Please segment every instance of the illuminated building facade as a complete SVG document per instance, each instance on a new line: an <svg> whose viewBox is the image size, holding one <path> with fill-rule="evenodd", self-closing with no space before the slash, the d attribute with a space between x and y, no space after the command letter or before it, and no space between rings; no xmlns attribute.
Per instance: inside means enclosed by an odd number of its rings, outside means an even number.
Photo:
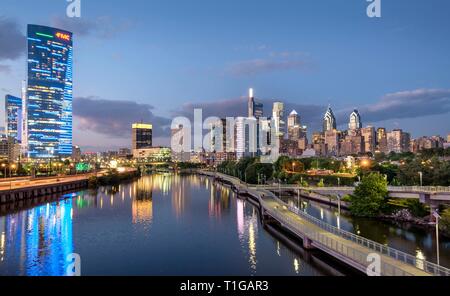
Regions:
<svg viewBox="0 0 450 296"><path fill-rule="evenodd" d="M28 25L28 71L27 104L28 158L55 158L72 156L72 75L73 53L72 33L54 28L36 25Z"/></svg>
<svg viewBox="0 0 450 296"><path fill-rule="evenodd" d="M22 135L22 98L17 97L9 95L5 95L5 110L6 124L5 122L6 130L6 135L15 139L20 142Z"/></svg>
<svg viewBox="0 0 450 296"><path fill-rule="evenodd" d="M336 123L336 119L332 110L330 106L329 106L324 116L323 123L323 132L326 133L324 132L335 130L337 125Z"/></svg>
<svg viewBox="0 0 450 296"><path fill-rule="evenodd" d="M362 127L361 117L358 111L358 110L355 109L351 114L350 116L349 123L349 128L350 130L361 129Z"/></svg>
<svg viewBox="0 0 450 296"><path fill-rule="evenodd" d="M152 125L150 124L140 123L136 123L132 125L132 149L142 149L151 148L152 146Z"/></svg>
<svg viewBox="0 0 450 296"><path fill-rule="evenodd" d="M275 124L275 130L276 136L280 137L284 137L285 123L283 120L284 116L284 103L280 102L274 102L273 105L272 118Z"/></svg>

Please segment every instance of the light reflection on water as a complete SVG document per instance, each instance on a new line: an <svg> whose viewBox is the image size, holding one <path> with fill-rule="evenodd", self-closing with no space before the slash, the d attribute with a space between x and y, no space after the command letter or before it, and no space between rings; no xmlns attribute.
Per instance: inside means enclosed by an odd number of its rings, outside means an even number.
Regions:
<svg viewBox="0 0 450 296"><path fill-rule="evenodd" d="M423 229L405 224L401 225L373 219L351 217L347 211L343 210L339 215L338 208L316 202L300 197L300 199L296 196L282 196L283 200L293 207L299 208L303 211L340 229L354 233L375 241L402 251L412 255L419 259L435 262L437 257L435 233L432 229ZM450 267L450 239L445 237L441 236L439 241L440 255L440 264L446 267ZM418 267L424 264L419 262Z"/></svg>
<svg viewBox="0 0 450 296"><path fill-rule="evenodd" d="M133 183L112 187L103 187L95 192L85 190L64 196L62 199L24 210L2 214L0 218L0 274L19 275L65 275L68 263L66 257L72 253L80 253L82 274L87 275L324 275L337 272L332 266L316 266L288 248L264 229L259 218L258 210L248 202L237 198L230 188L222 186L208 178L191 175L184 176L165 174L141 177Z"/></svg>

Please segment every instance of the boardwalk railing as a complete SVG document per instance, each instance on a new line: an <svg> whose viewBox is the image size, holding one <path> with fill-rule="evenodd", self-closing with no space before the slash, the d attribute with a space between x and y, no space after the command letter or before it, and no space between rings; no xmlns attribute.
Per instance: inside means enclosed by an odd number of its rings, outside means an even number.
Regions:
<svg viewBox="0 0 450 296"><path fill-rule="evenodd" d="M309 222L314 224L324 230L369 249L379 254L385 255L392 258L425 271L426 272L434 275L445 276L450 276L450 269L440 266L436 264L416 257L406 253L387 246L343 230L333 226L302 211L297 208L290 206L278 198L272 193L271 196L279 202L283 204L292 212L293 212ZM286 219L286 217L279 216L278 219ZM366 260L367 256L363 259Z"/></svg>
<svg viewBox="0 0 450 296"><path fill-rule="evenodd" d="M442 193L440 192L446 193L450 193L450 186L399 186L388 186L388 190L391 192L419 192Z"/></svg>
<svg viewBox="0 0 450 296"><path fill-rule="evenodd" d="M281 214L275 210L268 208L266 208L270 215L276 219L293 232L301 237L305 236L314 241L317 247L324 247L344 257L346 262L352 261L358 265L358 269L364 272L370 262L367 261L370 251L364 248L355 248L341 240L333 239L333 237L324 233L318 232L286 216ZM394 264L391 264L381 259L380 266L380 274L386 276L412 276L413 274L405 271Z"/></svg>
<svg viewBox="0 0 450 296"><path fill-rule="evenodd" d="M450 186L392 186L388 186L388 192L396 192L417 193L450 193ZM342 186L336 187L337 186L327 187L301 187L295 184L284 184L280 186L278 185L254 185L255 188L288 189L312 190L333 191L354 191L355 187L346 186Z"/></svg>
<svg viewBox="0 0 450 296"><path fill-rule="evenodd" d="M343 230L333 226L302 211L297 208L290 206L268 190L264 190L266 196L268 195L279 203L283 205L292 212L309 222L324 230L348 241L350 241L374 253L387 256L411 266L422 270L430 274L440 276L450 276L450 269L441 266L387 246ZM353 248L346 244L334 239L328 235L315 231L280 213L277 209L271 208L261 195L260 188L247 186L249 185L244 183L238 178L222 174L211 172L203 172L203 174L211 176L218 176L223 179L233 183L245 186L251 190L255 190L261 204L269 214L285 225L290 226L289 229L301 237L305 235L309 238L338 253L349 258L355 262L363 266L368 266L367 257L371 252L363 251L360 249ZM381 261L382 275L414 275L401 269L397 266Z"/></svg>

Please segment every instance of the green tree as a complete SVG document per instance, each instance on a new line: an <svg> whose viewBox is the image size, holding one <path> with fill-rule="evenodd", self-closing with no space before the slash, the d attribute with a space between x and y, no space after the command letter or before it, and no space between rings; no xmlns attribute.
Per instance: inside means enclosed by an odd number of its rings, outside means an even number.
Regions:
<svg viewBox="0 0 450 296"><path fill-rule="evenodd" d="M371 174L364 176L361 182L355 189L354 194L350 198L351 203L350 206L350 210L353 215L358 216L372 217L376 216L386 207L387 203L388 190L387 189L387 182L383 176L377 173L371 173Z"/></svg>

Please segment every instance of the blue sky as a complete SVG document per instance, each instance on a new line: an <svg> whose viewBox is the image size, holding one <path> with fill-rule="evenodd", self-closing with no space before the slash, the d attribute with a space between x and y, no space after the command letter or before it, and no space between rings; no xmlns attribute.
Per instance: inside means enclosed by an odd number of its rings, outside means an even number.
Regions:
<svg viewBox="0 0 450 296"><path fill-rule="evenodd" d="M63 0L2 0L0 4L0 96L2 101L5 93L20 94L20 80L25 78L25 45L11 46L21 38L14 38L14 28L24 34L28 23L54 26L74 32L74 115L74 142L92 150L129 145L129 123L134 120L152 121L156 126L157 143L167 143L167 130L162 128L177 114L192 114L192 106L205 106L205 114L223 116L242 111L242 103L249 87L255 88L256 95L266 102L266 112L272 99L285 101L291 109L295 107L311 131L319 129L321 116L327 105L331 104L343 129L351 109L359 108L364 125L385 126L390 129L400 127L416 136L437 134L446 135L450 130L450 2L445 0L382 0L382 17L374 20L366 16L366 0L218 1L154 1L82 0L82 18L70 20L65 14L67 2Z"/></svg>

